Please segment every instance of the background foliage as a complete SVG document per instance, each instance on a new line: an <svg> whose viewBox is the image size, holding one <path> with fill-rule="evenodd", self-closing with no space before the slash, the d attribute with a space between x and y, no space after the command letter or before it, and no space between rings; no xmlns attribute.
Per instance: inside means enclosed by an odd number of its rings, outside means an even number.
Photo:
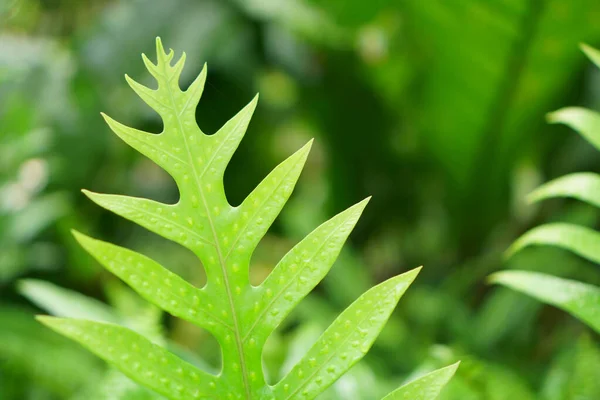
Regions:
<svg viewBox="0 0 600 400"><path fill-rule="evenodd" d="M594 207L571 200L551 201L532 208L524 203L525 194L544 181L576 171L597 171L600 166L595 149L564 127L545 124L544 113L569 104L598 109L600 77L578 49L578 43L600 44L600 3L593 0L354 1L276 0L71 1L65 0L5 0L0 3L0 399L153 398L77 346L39 325L31 316L48 310L37 308L38 281L17 282L24 278L41 280L64 295L59 286L111 304L111 313L150 335L160 335L197 362L217 369L220 359L213 338L193 326L161 314L128 292L77 246L68 231L73 228L152 256L192 282L203 283L203 272L192 254L99 208L78 192L82 187L101 192L133 195L169 202L179 197L174 183L157 166L120 143L107 129L98 111L141 129L158 132L162 122L124 84L122 72L139 79L146 77L138 53L152 54L155 36L189 56L181 83L186 86L206 61L211 66L197 121L206 133L213 133L259 91L262 98L246 137L226 173L225 183L231 204L238 204L277 163L313 136L317 139L291 203L254 254L251 279L258 284L287 250L322 221L370 194L374 197L330 275L269 340L264 359L273 382L294 364L338 312L373 284L422 264L424 268L370 354L323 397L376 399L405 380L460 359L464 360L442 399L567 399L600 397L597 376L600 365L597 337L570 316L505 288L486 286L485 276L504 267L531 270L599 285L597 265L557 248L527 248L505 263L501 254L518 235L542 221L565 222L596 228L598 213ZM60 303L46 299L44 304L60 314Z"/></svg>

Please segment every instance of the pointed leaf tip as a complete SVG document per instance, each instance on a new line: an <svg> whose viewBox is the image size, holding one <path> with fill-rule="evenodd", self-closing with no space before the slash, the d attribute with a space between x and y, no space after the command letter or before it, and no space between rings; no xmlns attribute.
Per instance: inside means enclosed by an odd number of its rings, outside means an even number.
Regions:
<svg viewBox="0 0 600 400"><path fill-rule="evenodd" d="M396 286L396 290L400 295L412 285L412 284L421 271L422 267L418 267L403 273L392 278L389 279L397 282L395 284Z"/></svg>
<svg viewBox="0 0 600 400"><path fill-rule="evenodd" d="M310 150L312 147L314 140L315 139L311 139L302 147L308 149L305 151L310 151Z"/></svg>
<svg viewBox="0 0 600 400"><path fill-rule="evenodd" d="M290 158L295 156L297 155L301 161L302 165L303 166L307 159L309 154L312 147L312 140L311 140L304 145L291 156Z"/></svg>
<svg viewBox="0 0 600 400"><path fill-rule="evenodd" d="M91 255L94 256L90 251L90 247L95 240L95 239L84 234L74 229L71 229L71 233L79 245L87 252Z"/></svg>
<svg viewBox="0 0 600 400"><path fill-rule="evenodd" d="M113 119L105 113L104 112L100 112L101 117L102 117L107 124L111 124L109 123L113 121ZM127 77L129 76L125 75L125 79L129 78Z"/></svg>
<svg viewBox="0 0 600 400"><path fill-rule="evenodd" d="M158 35L156 38L156 48L157 56L161 54L166 55L161 38Z"/></svg>
<svg viewBox="0 0 600 400"><path fill-rule="evenodd" d="M255 110L259 99L258 94L252 98L252 100L244 107L247 108L251 115L253 114Z"/></svg>
<svg viewBox="0 0 600 400"><path fill-rule="evenodd" d="M419 274L423 267L424 266L419 266L400 275L397 277L401 277L403 276L410 279L411 280L407 283L411 284L416 278Z"/></svg>
<svg viewBox="0 0 600 400"><path fill-rule="evenodd" d="M422 267L418 267L403 273L395 276L385 281L374 287L375 288L386 285L390 285L395 288L398 299L411 285L419 274Z"/></svg>
<svg viewBox="0 0 600 400"><path fill-rule="evenodd" d="M155 64L143 53L142 54L142 59L147 69L151 74L154 78L158 80L160 77L160 73L157 68L159 63Z"/></svg>
<svg viewBox="0 0 600 400"><path fill-rule="evenodd" d="M372 196L369 196L357 203L351 207L350 208L358 209L359 211L359 216L363 212L367 205L370 201ZM312 143L312 139L311 141L308 143Z"/></svg>
<svg viewBox="0 0 600 400"><path fill-rule="evenodd" d="M87 250L87 248L95 239L84 234L74 229L71 229L71 233L75 239L83 248Z"/></svg>
<svg viewBox="0 0 600 400"><path fill-rule="evenodd" d="M313 140L310 140L299 149L293 154L289 157L291 158L297 156L298 156L301 161L302 159L302 163L304 163L308 156L312 147Z"/></svg>
<svg viewBox="0 0 600 400"><path fill-rule="evenodd" d="M79 239L83 237L85 235L75 229L71 229L70 231L73 236L79 241Z"/></svg>
<svg viewBox="0 0 600 400"><path fill-rule="evenodd" d="M95 193L87 189L81 189L81 192L87 197L91 199L92 199L92 198Z"/></svg>

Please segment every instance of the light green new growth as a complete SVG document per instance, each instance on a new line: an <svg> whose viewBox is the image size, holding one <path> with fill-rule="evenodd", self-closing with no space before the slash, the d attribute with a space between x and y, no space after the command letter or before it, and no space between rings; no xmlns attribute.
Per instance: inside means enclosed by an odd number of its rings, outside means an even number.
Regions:
<svg viewBox="0 0 600 400"><path fill-rule="evenodd" d="M591 285L554 277L544 274L522 271L504 271L491 275L490 281L515 289L547 303L554 305L572 314L600 333L600 288ZM507 252L509 256L527 246L535 244L550 245L563 248L600 265L600 233L589 228L568 223L549 223L532 229L516 240ZM588 172L570 174L556 179L544 184L529 195L528 199L533 202L554 198L567 197L574 198L600 208L600 175ZM600 114L583 108L568 107L549 114L548 118L549 122L566 124L577 131L598 150L600 150ZM600 68L600 52L586 45L582 45L582 51Z"/></svg>
<svg viewBox="0 0 600 400"><path fill-rule="evenodd" d="M318 227L284 256L263 283L253 287L249 282L249 264L253 251L283 207L294 187L310 150L310 142L275 168L239 206L231 206L227 201L223 183L224 170L244 135L257 102L257 96L214 135L205 135L196 124L195 113L206 80L206 66L186 91L179 89L179 78L185 62L185 54L173 65L173 50L167 54L157 38L157 64L143 55L144 64L159 84L156 90L145 87L126 76L126 80L136 93L162 117L165 129L158 135L136 130L104 116L111 129L124 141L159 165L173 177L179 189L181 199L175 204L162 204L152 200L84 191L87 196L99 205L189 249L197 255L206 270L207 285L197 288L151 259L133 251L74 232L80 244L105 267L128 284L146 299L173 315L198 325L214 335L222 348L222 371L216 376L192 366L163 348L129 329L115 324L40 316L41 321L53 329L79 342L139 383L171 399L311 399L324 391L368 351L401 297L418 273L419 269L394 277L367 291L339 316L291 371L273 386L266 384L261 361L263 347L268 337L295 307L321 280L331 267L368 201L363 200Z"/></svg>

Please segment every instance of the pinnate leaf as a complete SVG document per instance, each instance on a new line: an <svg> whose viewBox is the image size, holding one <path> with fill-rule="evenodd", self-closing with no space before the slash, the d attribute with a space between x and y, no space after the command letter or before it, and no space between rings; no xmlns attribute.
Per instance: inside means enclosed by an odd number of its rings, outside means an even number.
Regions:
<svg viewBox="0 0 600 400"><path fill-rule="evenodd" d="M157 89L147 88L126 75L128 85L163 119L163 132L154 134L128 127L104 115L107 124L122 140L160 166L174 178L181 196L176 204L164 204L146 199L84 191L89 198L101 206L191 250L200 260L206 272L207 282L203 288L195 287L150 258L131 250L74 232L80 244L107 269L127 283L145 299L175 316L191 322L211 332L219 342L222 352L222 370L217 376L201 371L129 329L121 326L83 320L42 317L41 321L53 329L79 342L141 384L171 399L209 398L214 399L237 399L312 398L332 383L363 356L373 343L402 295L419 271L414 270L389 280L368 291L341 314L287 377L273 387L266 384L261 361L263 347L268 337L292 310L327 274L367 203L367 199L342 212L320 226L289 251L260 286L254 287L249 282L249 267L252 253L288 200L299 177L311 147L311 141L280 164L236 207L228 203L223 182L224 171L245 133L257 103L257 96L213 135L205 135L196 123L195 110L203 90L207 73L206 66L185 92L179 88L179 78L184 65L185 54L173 64L174 52L165 53L161 41L157 39L157 63L142 55L143 61L158 83Z"/></svg>

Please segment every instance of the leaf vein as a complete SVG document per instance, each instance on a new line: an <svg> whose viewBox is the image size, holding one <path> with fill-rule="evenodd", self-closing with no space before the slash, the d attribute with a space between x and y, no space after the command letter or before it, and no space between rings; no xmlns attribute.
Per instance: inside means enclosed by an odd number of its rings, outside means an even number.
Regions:
<svg viewBox="0 0 600 400"><path fill-rule="evenodd" d="M242 371L242 376L247 399L250 399L250 392L244 355L239 329L239 325L227 274L220 247L214 225L206 199L200 183L200 178L193 162L192 155L184 131L183 125L180 118L180 114L176 112L176 119L178 123L180 133L183 138L184 143L190 162L191 166L203 204L206 210L208 220L214 237L216 250L218 254L228 299L232 314L232 318L234 325L234 332L236 339L236 343ZM171 99L172 105L172 109L176 111L176 106L172 92L167 85L167 90ZM211 159L210 163L212 163L218 151L215 151ZM204 169L203 174L207 170L208 166ZM164 62L162 66L164 70ZM220 149L223 144L221 144Z"/></svg>

